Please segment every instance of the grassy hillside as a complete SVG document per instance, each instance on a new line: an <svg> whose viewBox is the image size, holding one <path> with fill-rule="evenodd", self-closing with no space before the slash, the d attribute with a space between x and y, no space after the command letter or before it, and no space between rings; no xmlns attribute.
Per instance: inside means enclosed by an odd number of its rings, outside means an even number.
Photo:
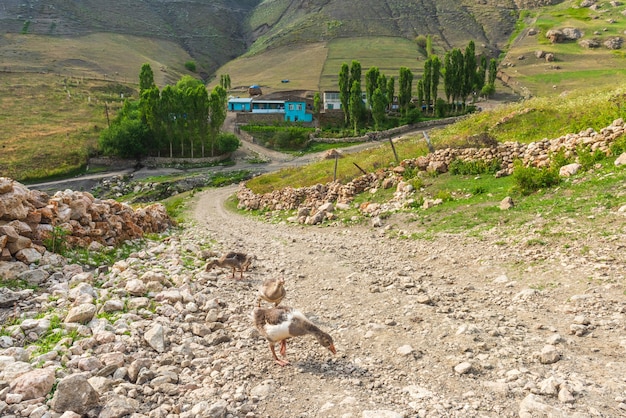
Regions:
<svg viewBox="0 0 626 418"><path fill-rule="evenodd" d="M136 97L136 89L120 83L61 76L50 74L0 74L0 124L3 128L0 132L0 176L8 176L21 181L71 173L77 174L84 171L89 153L96 149L99 132L107 125L105 109L105 102L111 115L121 106L121 93L126 97Z"/></svg>
<svg viewBox="0 0 626 418"><path fill-rule="evenodd" d="M174 83L184 74L190 74L183 65L192 58L176 44L170 41L109 33L98 33L76 37L60 37L14 34L0 35L0 54L3 58L0 70L7 73L53 73L64 77L68 76L106 80L112 80L125 83L138 83L138 76L142 64L148 62L154 70L156 83L161 86Z"/></svg>
<svg viewBox="0 0 626 418"><path fill-rule="evenodd" d="M207 76L219 66L245 52L247 44L247 36L242 26L246 15L260 0L178 0L174 2L157 0L110 0L105 2L97 0L51 0L44 2L36 0L3 0L0 10L0 26L6 34L27 34L46 37L52 48L59 38L73 38L84 39L83 36L104 33L135 36L145 40L134 45L138 52L142 50L143 42L167 42L175 44L197 62L200 72ZM122 55L115 48L104 51L107 58L114 61L125 60L129 56ZM10 42L17 51L27 53L14 38L1 40L0 45ZM150 59L157 60L167 54L168 50L158 51L156 56L148 51ZM103 65L99 60L95 65ZM72 58L70 54L63 58Z"/></svg>
<svg viewBox="0 0 626 418"><path fill-rule="evenodd" d="M513 87L536 96L556 95L573 89L617 85L626 82L626 55L624 48L616 50L607 49L603 44L607 39L624 36L626 21L623 14L626 10L626 4L622 3L616 6L604 1L598 10L578 7L580 1L565 1L558 5L542 8L526 13L520 24L524 29L514 41L503 63L502 71L513 78ZM581 46L578 41L569 41L561 43L552 43L545 36L550 29L563 29L572 28L578 29L584 34L579 41L597 40L601 46L591 49ZM543 58L537 58L535 54L538 50L554 54L555 60L549 63ZM529 35L531 29L538 31L536 35Z"/></svg>

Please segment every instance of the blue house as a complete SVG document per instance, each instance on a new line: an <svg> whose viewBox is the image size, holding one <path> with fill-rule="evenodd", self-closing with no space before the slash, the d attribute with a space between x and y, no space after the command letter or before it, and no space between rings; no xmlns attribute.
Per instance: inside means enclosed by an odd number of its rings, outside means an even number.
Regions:
<svg viewBox="0 0 626 418"><path fill-rule="evenodd" d="M307 112L306 103L305 101L285 101L285 121L296 122L312 122L313 118L312 113Z"/></svg>
<svg viewBox="0 0 626 418"><path fill-rule="evenodd" d="M257 114L284 114L284 120L287 122L313 122L313 115L309 104L308 106L306 100L294 97L287 100L275 100L263 99L259 97L253 97L251 98L230 98L228 101L228 110L235 112L249 112Z"/></svg>
<svg viewBox="0 0 626 418"><path fill-rule="evenodd" d="M248 112L252 110L252 98L230 98L228 101L228 110L230 111L243 112L248 111Z"/></svg>

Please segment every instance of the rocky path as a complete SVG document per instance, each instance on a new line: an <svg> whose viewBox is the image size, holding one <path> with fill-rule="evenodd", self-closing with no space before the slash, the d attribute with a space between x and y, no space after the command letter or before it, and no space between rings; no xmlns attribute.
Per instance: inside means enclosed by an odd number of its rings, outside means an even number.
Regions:
<svg viewBox="0 0 626 418"><path fill-rule="evenodd" d="M242 393L254 400L254 416L273 417L553 417L626 416L625 301L623 284L625 261L615 240L596 241L584 257L556 246L538 252L519 245L504 245L499 234L482 241L462 236L446 236L427 241L387 239L384 229L366 227L309 227L268 224L226 212L220 203L235 191L233 187L200 193L193 214L198 224L188 232L212 240L217 251L244 250L260 258L243 281L231 280L229 274L217 272L215 293L233 313L229 328L235 349L226 361L241 371ZM288 295L283 304L297 307L333 336L338 352L336 357L307 337L289 344L290 367L275 366L266 343L254 333L246 316L254 307L256 286L267 276L284 276Z"/></svg>
<svg viewBox="0 0 626 418"><path fill-rule="evenodd" d="M558 243L558 234L543 246L527 246L541 221L514 232L500 226L480 238L463 235L442 235L429 239L398 239L420 230L419 222L406 222L400 213L385 219L385 226L313 226L274 224L227 211L223 203L236 191L233 186L196 193L189 211L190 222L160 240L151 241L114 265L88 269L45 251L38 263L0 262L0 277L10 285L0 288L0 415L4 418L240 418L336 417L340 418L539 417L626 417L626 298L624 292L626 265L622 215L617 214L597 231L580 231L581 239ZM286 280L287 297L282 303L299 309L334 338L337 356L319 346L312 337L297 338L288 343L289 366L275 365L268 346L253 327L249 314L256 305L256 289L264 278L279 276ZM232 279L230 271L204 268L209 251L219 253L236 250L256 255L257 259L242 280ZM19 280L35 285L36 290L14 288Z"/></svg>

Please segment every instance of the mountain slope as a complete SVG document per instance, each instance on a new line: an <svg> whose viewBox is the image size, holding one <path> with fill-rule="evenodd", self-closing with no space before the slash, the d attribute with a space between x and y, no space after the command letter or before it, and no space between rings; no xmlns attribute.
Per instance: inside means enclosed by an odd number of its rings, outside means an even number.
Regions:
<svg viewBox="0 0 626 418"><path fill-rule="evenodd" d="M103 33L130 35L155 41L170 42L177 45L192 58L196 60L205 73L210 74L220 65L245 52L247 42L245 32L241 26L247 15L260 0L179 0L175 1L157 0L115 0L111 1L89 0L74 1L68 0L4 0L0 6L0 25L6 33L46 36L46 41L52 48L61 39ZM7 44L16 39L4 37L0 44ZM114 50L108 52L112 60L116 59ZM15 49L20 52L19 43L12 42Z"/></svg>
<svg viewBox="0 0 626 418"><path fill-rule="evenodd" d="M252 52L298 43L327 41L336 38L364 36L379 36L412 39L419 35L432 35L437 46L447 49L464 45L469 38L493 53L498 52L513 30L519 9L513 0L489 1L478 2L471 0L433 0L411 1L389 0L361 1L356 8L353 1L346 0L272 0L263 2L255 8L248 21L248 29L258 38L251 48Z"/></svg>

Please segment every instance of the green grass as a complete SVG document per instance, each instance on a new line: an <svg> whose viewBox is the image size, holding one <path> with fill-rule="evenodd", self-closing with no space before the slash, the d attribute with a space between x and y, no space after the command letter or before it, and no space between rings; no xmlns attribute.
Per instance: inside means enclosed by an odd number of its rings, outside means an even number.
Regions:
<svg viewBox="0 0 626 418"><path fill-rule="evenodd" d="M552 44L545 36L550 29L576 28L581 30L584 35L582 39L597 39L603 42L611 37L622 36L626 27L626 23L621 13L626 9L625 5L614 7L606 3L597 12L587 8L578 7L579 2L569 0L553 6L539 8L532 10L536 20L524 19L525 27L538 29L540 33L510 42L510 49L507 53L507 60L514 63L514 67L502 68L502 71L513 78L512 86L518 90L517 83L529 90L534 96L553 96L582 88L602 88L626 82L626 74L623 70L625 62L623 51L611 51L603 46L596 49L586 49L574 41ZM556 61L549 63L542 59L536 59L533 52L539 50L553 53ZM525 60L516 60L521 55L525 56ZM608 23L611 18L615 23Z"/></svg>
<svg viewBox="0 0 626 418"><path fill-rule="evenodd" d="M431 139L437 148L464 142L469 136L487 133L500 142L512 141L526 143L538 141L548 138L555 138L570 133L577 133L590 127L597 131L609 125L616 119L626 116L626 104L622 96L626 90L626 83L611 88L580 90L558 97L535 98L518 103L498 107L492 111L475 114L445 128L433 130L430 134Z"/></svg>
<svg viewBox="0 0 626 418"><path fill-rule="evenodd" d="M309 186L319 183L323 184L333 180L335 159L318 161L307 165L305 171L301 167L295 168L289 168L255 177L247 182L248 187L256 193L260 194L290 186L295 188ZM380 147L353 154L348 154L338 160L337 177L338 182L346 183L362 174L355 164L368 172L372 172L378 169L390 166L395 160L391 146L387 143L383 143ZM418 139L410 139L394 144L400 159L411 158L428 153L425 141Z"/></svg>

